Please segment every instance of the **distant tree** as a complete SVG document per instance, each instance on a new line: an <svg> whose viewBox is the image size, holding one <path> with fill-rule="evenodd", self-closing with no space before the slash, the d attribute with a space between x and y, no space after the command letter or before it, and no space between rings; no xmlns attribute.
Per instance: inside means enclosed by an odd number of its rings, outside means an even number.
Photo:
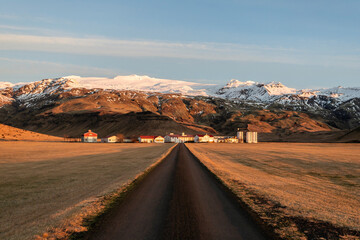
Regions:
<svg viewBox="0 0 360 240"><path fill-rule="evenodd" d="M124 139L124 135L120 133L118 133L117 135L116 133L117 141L118 143L122 143Z"/></svg>

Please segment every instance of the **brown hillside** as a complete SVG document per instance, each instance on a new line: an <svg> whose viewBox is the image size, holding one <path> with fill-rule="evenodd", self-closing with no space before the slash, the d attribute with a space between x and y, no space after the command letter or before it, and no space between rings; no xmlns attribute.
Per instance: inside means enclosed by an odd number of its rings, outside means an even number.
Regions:
<svg viewBox="0 0 360 240"><path fill-rule="evenodd" d="M238 127L252 131L255 131L263 133L272 133L276 134L285 133L317 132L324 132L332 130L328 125L320 121L310 118L307 114L294 111L280 111L258 110L243 113L239 111L232 114L219 128L223 129L219 130L226 133L234 131Z"/></svg>
<svg viewBox="0 0 360 240"><path fill-rule="evenodd" d="M269 110L253 105L246 105L221 99L215 99L203 97L188 97L177 94L148 93L136 91L124 91L93 89L72 89L58 95L54 95L23 102L17 101L4 105L0 110L0 122L9 125L23 129L54 135L61 137L65 135L77 137L89 129L96 131L102 136L119 133L130 136L143 134L162 135L172 132L205 133L234 134L237 128L245 128L249 130L278 135L308 132L322 132L333 131L321 116L314 117L302 112L281 110Z"/></svg>
<svg viewBox="0 0 360 240"><path fill-rule="evenodd" d="M173 132L178 133L185 132L189 134L202 133L208 132L211 133L216 133L216 131L209 127L193 124L189 124L177 122L166 116L164 116L150 112L141 112L137 113L133 112L126 114L111 114L104 112L85 112L81 113L72 113L50 114L33 116L29 121L32 124L24 124L18 127L41 132L62 137L66 135L72 137L80 137L85 132L90 129L99 134L99 137L102 137L119 133L126 135L124 136L145 135L164 135Z"/></svg>
<svg viewBox="0 0 360 240"><path fill-rule="evenodd" d="M360 127L357 128L347 133L339 138L339 141L342 142L360 142Z"/></svg>
<svg viewBox="0 0 360 240"><path fill-rule="evenodd" d="M2 124L0 124L0 140L16 140L37 141L62 141L63 139L59 137L56 137L35 132L25 130L9 126Z"/></svg>

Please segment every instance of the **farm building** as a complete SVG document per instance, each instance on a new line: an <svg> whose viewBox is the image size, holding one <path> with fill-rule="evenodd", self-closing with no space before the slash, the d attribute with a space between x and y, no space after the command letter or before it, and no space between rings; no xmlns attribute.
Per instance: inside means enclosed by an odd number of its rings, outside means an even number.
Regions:
<svg viewBox="0 0 360 240"><path fill-rule="evenodd" d="M88 130L88 132L83 134L82 139L81 137L82 142L97 142L97 137L98 135L90 130Z"/></svg>
<svg viewBox="0 0 360 240"><path fill-rule="evenodd" d="M169 133L171 134L165 136L165 142L181 143L188 142L193 142L194 140L194 135L188 135L184 133L183 133L180 135L172 133Z"/></svg>
<svg viewBox="0 0 360 240"><path fill-rule="evenodd" d="M214 142L217 143L225 143L226 137L227 136L214 136Z"/></svg>
<svg viewBox="0 0 360 240"><path fill-rule="evenodd" d="M197 135L194 137L194 141L198 143L205 142L203 143L207 142L211 143L214 142L214 137L215 136L206 134L204 135Z"/></svg>
<svg viewBox="0 0 360 240"><path fill-rule="evenodd" d="M239 142L237 137L229 136L230 137L226 137L225 142L228 143L238 143Z"/></svg>
<svg viewBox="0 0 360 240"><path fill-rule="evenodd" d="M238 141L237 137L231 136L214 136L214 143L238 143Z"/></svg>
<svg viewBox="0 0 360 240"><path fill-rule="evenodd" d="M104 138L101 138L101 142L106 143L113 143L117 142L117 138L114 134L113 136L109 136Z"/></svg>
<svg viewBox="0 0 360 240"><path fill-rule="evenodd" d="M155 136L141 136L138 138L140 143L153 143L155 138Z"/></svg>
<svg viewBox="0 0 360 240"><path fill-rule="evenodd" d="M154 140L155 143L164 143L165 141L164 137L160 136L157 136Z"/></svg>

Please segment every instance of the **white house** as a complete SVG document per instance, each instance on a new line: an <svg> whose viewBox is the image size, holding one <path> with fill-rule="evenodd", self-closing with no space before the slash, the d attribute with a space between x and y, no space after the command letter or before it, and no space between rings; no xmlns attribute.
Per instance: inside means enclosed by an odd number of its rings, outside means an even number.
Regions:
<svg viewBox="0 0 360 240"><path fill-rule="evenodd" d="M158 137L154 138L154 142L157 143L165 143L165 141L164 137L160 136L156 136Z"/></svg>
<svg viewBox="0 0 360 240"><path fill-rule="evenodd" d="M109 136L104 138L101 138L101 142L106 143L113 143L117 142L117 138L114 134L113 136Z"/></svg>
<svg viewBox="0 0 360 240"><path fill-rule="evenodd" d="M97 142L97 137L98 135L90 130L88 130L88 132L83 134L81 140L82 138L82 142Z"/></svg>
<svg viewBox="0 0 360 240"><path fill-rule="evenodd" d="M206 134L204 135L197 135L194 137L194 141L198 143L206 142L210 143L214 142L214 137L215 136Z"/></svg>

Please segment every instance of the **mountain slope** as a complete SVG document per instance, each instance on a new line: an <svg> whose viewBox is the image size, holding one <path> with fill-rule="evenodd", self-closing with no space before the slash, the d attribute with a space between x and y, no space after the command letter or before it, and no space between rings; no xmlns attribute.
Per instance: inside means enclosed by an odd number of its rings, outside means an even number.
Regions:
<svg viewBox="0 0 360 240"><path fill-rule="evenodd" d="M83 78L75 76L44 80L32 83L12 85L8 83L0 84L5 88L0 89L0 122L30 130L38 130L44 133L50 133L58 136L69 135L77 136L90 128L99 133L107 135L120 132L127 135L146 134L166 134L170 132L180 132L184 131L190 133L205 132L227 134L233 134L237 128L246 128L250 130L280 135L303 132L333 131L339 129L350 129L360 125L360 107L359 88L338 88L318 90L298 90L287 87L280 83L261 84L249 81L243 82L232 80L226 86L217 89L213 86L188 82L153 78L142 76L132 75L130 76L118 76L113 79L103 78Z"/></svg>

